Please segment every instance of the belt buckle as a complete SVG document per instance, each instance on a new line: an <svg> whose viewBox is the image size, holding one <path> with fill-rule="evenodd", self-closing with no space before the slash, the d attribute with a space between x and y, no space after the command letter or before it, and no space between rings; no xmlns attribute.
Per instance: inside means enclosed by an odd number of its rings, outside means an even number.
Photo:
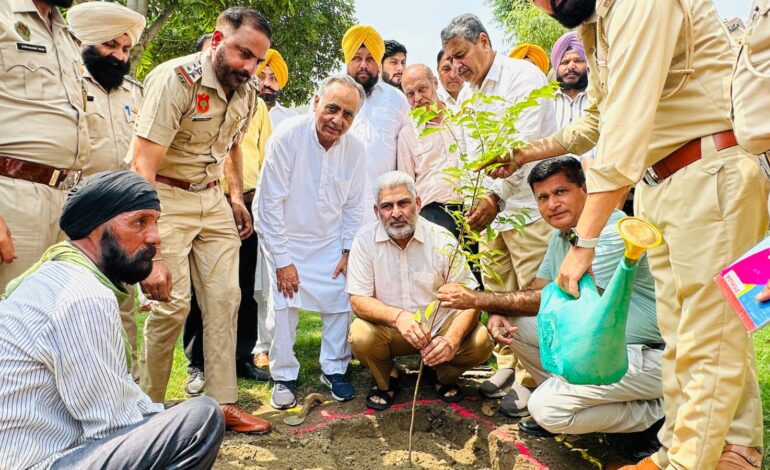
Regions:
<svg viewBox="0 0 770 470"><path fill-rule="evenodd" d="M74 171L69 169L64 179L55 187L60 190L68 191L76 186L80 182L81 178L81 170ZM54 174L58 177L61 170L57 170Z"/></svg>
<svg viewBox="0 0 770 470"><path fill-rule="evenodd" d="M659 184L660 180L657 174L652 167L648 167L645 171L643 178L643 181L649 186L656 186Z"/></svg>
<svg viewBox="0 0 770 470"><path fill-rule="evenodd" d="M190 183L189 190L189 191L194 192L199 192L204 190L208 188L208 184L210 183Z"/></svg>
<svg viewBox="0 0 770 470"><path fill-rule="evenodd" d="M761 169L766 178L770 180L770 151L768 151L758 155L758 162Z"/></svg>

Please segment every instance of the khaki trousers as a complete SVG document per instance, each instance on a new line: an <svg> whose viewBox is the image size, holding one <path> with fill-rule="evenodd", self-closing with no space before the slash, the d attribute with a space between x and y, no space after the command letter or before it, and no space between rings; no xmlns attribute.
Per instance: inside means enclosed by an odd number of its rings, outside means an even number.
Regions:
<svg viewBox="0 0 770 470"><path fill-rule="evenodd" d="M192 280L202 313L206 382L206 394L221 404L236 402L238 394L235 367L235 348L238 306L240 302L240 291L238 283L239 249L240 243L231 210L219 186L199 192L190 192L158 183L158 189L162 210L159 225L162 256L172 275L173 285L170 301L158 303L148 317L144 329L144 359L146 372L142 378L142 388L156 402L163 402L172 365L174 347L190 308L190 284Z"/></svg>
<svg viewBox="0 0 770 470"><path fill-rule="evenodd" d="M0 263L0 291L4 291L7 283L22 274L33 264L39 260L45 250L50 246L65 239L65 234L59 229L59 219L67 195L67 191L52 188L46 185L0 176L0 213L11 232L17 258L10 264Z"/></svg>
<svg viewBox="0 0 770 470"><path fill-rule="evenodd" d="M136 285L128 286L128 299L119 307L121 322L131 349L131 368L130 372L135 381L139 380L140 376L137 358L137 335L136 312L138 309L135 299L135 290L139 287Z"/></svg>
<svg viewBox="0 0 770 470"><path fill-rule="evenodd" d="M359 361L369 369L380 390L389 390L389 375L394 366L394 357L418 354L418 350L411 346L396 329L388 326L374 324L356 317L350 327L349 340L353 354ZM483 324L477 323L476 327L464 338L453 360L434 367L439 381L443 384L453 384L467 370L486 361L491 355L493 343ZM449 318L440 328L437 335L441 336L447 332L453 320Z"/></svg>
<svg viewBox="0 0 770 470"><path fill-rule="evenodd" d="M648 253L650 268L656 282L657 312L661 334L667 344L663 364L664 399L666 422L659 435L663 447L653 458L658 467L690 470L715 468L725 443L754 447L762 445L762 412L751 338L713 281L715 275L763 238L768 226L766 204L769 187L754 158L737 146L717 152L710 137L701 140L702 159L680 170L657 186L638 185L636 195L637 213L654 223L662 232L664 244Z"/></svg>
<svg viewBox="0 0 770 470"><path fill-rule="evenodd" d="M500 252L493 256L491 265L502 280L502 284L487 275L483 279L485 289L495 292L512 292L526 288L535 278L540 265L544 257L553 228L542 218L525 227L521 235L515 230L501 231L492 242L481 244L481 250L495 250ZM516 368L518 381L527 387L534 387L535 383L523 367L517 364L517 358L507 346L496 346L495 351L499 368Z"/></svg>
<svg viewBox="0 0 770 470"><path fill-rule="evenodd" d="M661 371L662 351L639 344L627 345L629 367L627 373L615 384L598 386L590 385L574 385L552 375L543 368L541 363L536 316L510 317L512 325L517 327L511 347L523 365L537 382L538 386L529 399L528 404L529 412L539 425L553 433L580 434L596 432L617 433L639 432L647 429L664 416L662 394Z"/></svg>

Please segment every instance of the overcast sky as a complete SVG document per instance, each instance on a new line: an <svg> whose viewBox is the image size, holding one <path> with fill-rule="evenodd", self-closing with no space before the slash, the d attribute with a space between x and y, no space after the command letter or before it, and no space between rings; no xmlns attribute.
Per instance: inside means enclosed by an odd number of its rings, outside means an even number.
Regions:
<svg viewBox="0 0 770 470"><path fill-rule="evenodd" d="M507 52L511 45L504 42L504 31L493 19L491 10L483 0L356 0L356 14L360 23L372 25L381 33L384 39L395 39L404 44L408 51L408 64L424 63L435 67L435 58L440 46L439 33L452 17L469 12L478 15L489 31L495 49ZM719 14L724 18L746 17L750 8L750 0L714 0Z"/></svg>

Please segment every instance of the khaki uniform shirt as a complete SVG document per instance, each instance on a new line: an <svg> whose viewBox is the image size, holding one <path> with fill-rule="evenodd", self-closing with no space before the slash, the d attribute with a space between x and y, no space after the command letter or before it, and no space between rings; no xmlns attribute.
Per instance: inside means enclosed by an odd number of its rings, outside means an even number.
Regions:
<svg viewBox="0 0 770 470"><path fill-rule="evenodd" d="M197 184L218 180L223 174L224 160L233 144L239 144L257 109L257 89L252 79L235 91L228 100L216 76L209 52L205 52L174 59L160 65L149 74L145 82L144 98L137 117L134 130L136 135L169 148L156 174ZM133 142L126 157L129 161L133 154Z"/></svg>
<svg viewBox="0 0 770 470"><path fill-rule="evenodd" d="M729 89L734 58L729 37L711 0L690 0L689 16L681 9L679 1L656 2L620 0L597 0L596 14L579 27L589 65L589 96L592 100L581 119L557 132L553 137L571 153L581 155L598 142L595 164L587 171L588 192L605 192L636 184L646 169L693 139L731 129ZM688 44L693 48L691 70L687 70ZM677 92L685 75L689 78ZM692 24L692 31L688 34L688 24Z"/></svg>
<svg viewBox="0 0 770 470"><path fill-rule="evenodd" d="M83 67L80 52L71 37L60 13L56 8L52 9L50 30L48 18L42 18L32 0L3 0L0 4L0 120L5 128L0 133L0 153L24 160L52 166L61 169L79 169L88 161L90 145L85 113L86 105L86 94L82 78Z"/></svg>
<svg viewBox="0 0 770 470"><path fill-rule="evenodd" d="M114 171L125 167L124 161L133 133L133 125L141 103L143 86L133 78L126 76L123 82L119 87L108 92L96 81L86 68L84 78L88 89L87 106L87 119L91 143L91 157L84 167L84 174L88 175L103 171Z"/></svg>

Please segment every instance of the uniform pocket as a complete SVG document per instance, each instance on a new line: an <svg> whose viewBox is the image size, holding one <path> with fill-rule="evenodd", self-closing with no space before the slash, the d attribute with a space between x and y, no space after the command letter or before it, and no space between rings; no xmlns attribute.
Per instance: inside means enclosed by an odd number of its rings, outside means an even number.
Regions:
<svg viewBox="0 0 770 470"><path fill-rule="evenodd" d="M87 122L89 133L92 139L100 139L105 137L107 133L107 118L98 110L89 109L87 116ZM93 104L90 108L94 108Z"/></svg>
<svg viewBox="0 0 770 470"><path fill-rule="evenodd" d="M44 60L48 58L46 53L16 51L11 48L5 48L0 50L3 66L3 77L1 86L9 95L30 100L43 100L49 98L52 94L53 87L60 86L56 82L54 73L50 65Z"/></svg>

